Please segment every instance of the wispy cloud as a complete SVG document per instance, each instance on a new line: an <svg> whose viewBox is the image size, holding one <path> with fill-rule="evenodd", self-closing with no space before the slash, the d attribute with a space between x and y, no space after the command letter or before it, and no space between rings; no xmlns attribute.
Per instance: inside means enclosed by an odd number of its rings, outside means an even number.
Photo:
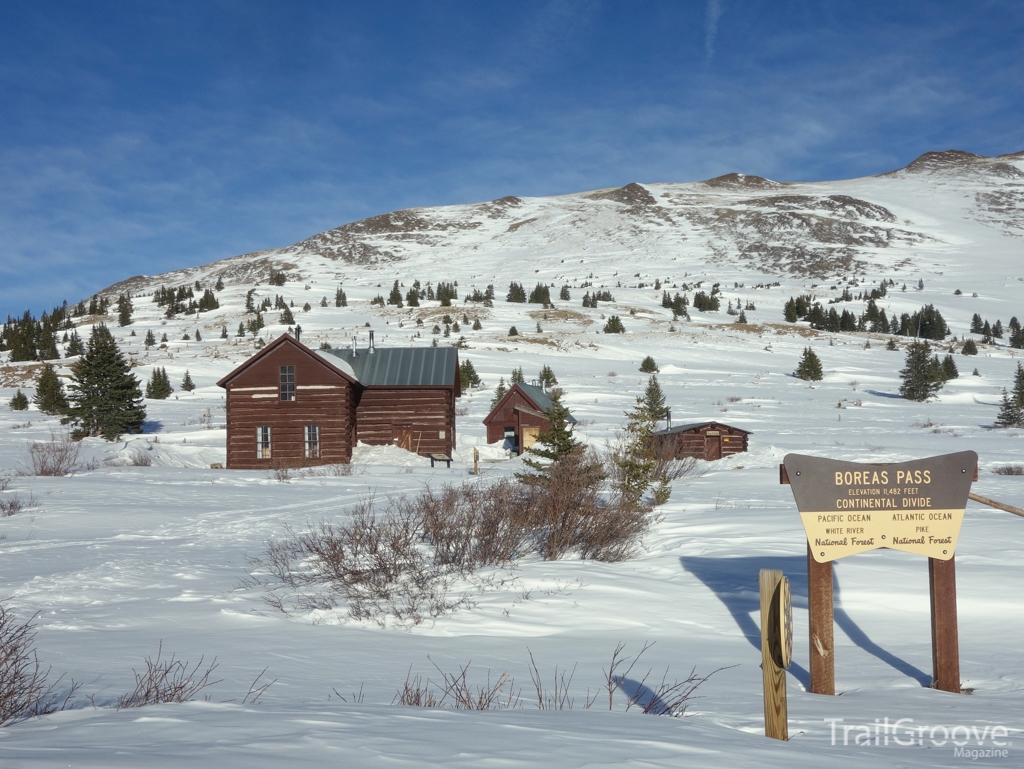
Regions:
<svg viewBox="0 0 1024 769"><path fill-rule="evenodd" d="M706 63L710 63L713 57L715 40L717 33L719 19L722 13L721 0L708 0L705 19L705 59Z"/></svg>

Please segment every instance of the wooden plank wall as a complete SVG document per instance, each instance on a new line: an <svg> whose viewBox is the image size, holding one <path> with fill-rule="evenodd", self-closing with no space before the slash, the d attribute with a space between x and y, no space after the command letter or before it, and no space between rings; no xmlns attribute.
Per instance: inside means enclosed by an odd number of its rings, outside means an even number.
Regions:
<svg viewBox="0 0 1024 769"><path fill-rule="evenodd" d="M301 350L285 344L230 381L227 388L227 468L252 469L350 462L353 445L352 425L355 406L351 383ZM294 401L280 401L278 385L280 365L295 365L296 397ZM320 433L320 459L304 458L304 429L305 425L318 425ZM271 458L256 459L256 430L258 426L271 426Z"/></svg>
<svg viewBox="0 0 1024 769"><path fill-rule="evenodd" d="M455 444L455 421L454 392L452 388L394 388L372 387L363 391L356 409L356 434L358 440L371 445L393 445L397 434L395 428L406 425L411 432L411 450L421 455L440 453L450 456Z"/></svg>
<svg viewBox="0 0 1024 769"><path fill-rule="evenodd" d="M518 391L514 391L502 405L500 409L492 413L484 420L487 428L487 443L494 443L503 440L505 426L515 426L517 430L517 436L521 446L523 438L519 434L520 427L540 427L543 433L550 429L550 422L542 417L538 417L531 414L522 413L516 414L514 410L516 406L523 406L530 409L537 408Z"/></svg>

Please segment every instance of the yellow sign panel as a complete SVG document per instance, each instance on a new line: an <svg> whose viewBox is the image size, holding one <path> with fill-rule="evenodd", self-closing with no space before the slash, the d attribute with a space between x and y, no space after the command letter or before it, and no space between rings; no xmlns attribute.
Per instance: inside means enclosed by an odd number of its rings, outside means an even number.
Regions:
<svg viewBox="0 0 1024 769"><path fill-rule="evenodd" d="M891 465L867 465L792 454L785 457L784 463L814 559L822 563L864 551L886 547L944 560L953 558L971 484L977 467L977 453L970 451Z"/></svg>

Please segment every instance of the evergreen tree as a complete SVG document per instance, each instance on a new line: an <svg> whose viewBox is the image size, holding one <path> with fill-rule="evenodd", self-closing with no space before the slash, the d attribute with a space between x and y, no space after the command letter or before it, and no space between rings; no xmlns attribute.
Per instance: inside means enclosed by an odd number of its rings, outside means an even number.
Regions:
<svg viewBox="0 0 1024 769"><path fill-rule="evenodd" d="M188 370L187 369L182 380L181 387L182 391L186 392L190 392L195 391L196 387L192 379Z"/></svg>
<svg viewBox="0 0 1024 769"><path fill-rule="evenodd" d="M1015 374L1012 395L1015 401L1020 407L1024 408L1024 366L1018 362Z"/></svg>
<svg viewBox="0 0 1024 769"><path fill-rule="evenodd" d="M84 353L84 345L77 331L72 331L66 350L66 356L71 357L81 355Z"/></svg>
<svg viewBox="0 0 1024 769"><path fill-rule="evenodd" d="M549 365L545 364L540 371L538 375L538 382L543 386L547 388L553 387L557 385L558 381L552 369Z"/></svg>
<svg viewBox="0 0 1024 769"><path fill-rule="evenodd" d="M641 362L639 370L643 373L658 373L660 369L659 369L654 358L648 355Z"/></svg>
<svg viewBox="0 0 1024 769"><path fill-rule="evenodd" d="M978 355L978 349L976 344L973 339L968 339L964 344L961 351L964 356Z"/></svg>
<svg viewBox="0 0 1024 769"><path fill-rule="evenodd" d="M549 287L542 283L538 283L535 288L531 291L528 299L529 303L539 303L545 305L545 306L551 304Z"/></svg>
<svg viewBox="0 0 1024 769"><path fill-rule="evenodd" d="M220 336L221 339L227 339L228 337L228 333L226 325L222 325L222 328Z"/></svg>
<svg viewBox="0 0 1024 769"><path fill-rule="evenodd" d="M482 329L482 325L478 317L473 321L472 328L474 330L480 330Z"/></svg>
<svg viewBox="0 0 1024 769"><path fill-rule="evenodd" d="M649 380L642 398L642 404L647 413L655 423L667 418L669 411L666 405L666 398L660 384L657 379L656 375L652 375Z"/></svg>
<svg viewBox="0 0 1024 769"><path fill-rule="evenodd" d="M739 324L747 324L748 322L744 310L741 310L737 319L735 322ZM837 328L835 330L839 331L838 315L836 315L836 324ZM835 314L834 308L831 310L831 314Z"/></svg>
<svg viewBox="0 0 1024 769"><path fill-rule="evenodd" d="M340 285L336 291L335 300L335 307L347 307L347 296Z"/></svg>
<svg viewBox="0 0 1024 769"><path fill-rule="evenodd" d="M890 351L894 351L898 349L897 345L894 339L890 338L886 344L886 350Z"/></svg>
<svg viewBox="0 0 1024 769"><path fill-rule="evenodd" d="M637 398L635 408L626 414L627 422L618 444L612 452L612 461L617 468L616 487L621 505L627 509L635 510L643 507L643 496L650 486L657 481L658 459L654 449L652 437L657 428L657 423L643 398ZM662 491L662 497L667 492Z"/></svg>
<svg viewBox="0 0 1024 769"><path fill-rule="evenodd" d="M240 322L236 333L236 337L244 337L246 332L245 326L243 322Z"/></svg>
<svg viewBox="0 0 1024 769"><path fill-rule="evenodd" d="M156 345L156 339L152 331L148 329L146 336L144 340L144 344L146 348Z"/></svg>
<svg viewBox="0 0 1024 769"><path fill-rule="evenodd" d="M138 381L131 372L129 364L105 325L99 324L93 327L85 354L72 367L72 378L69 395L70 404L63 422L74 424L73 437L98 436L114 441L123 433L141 431L146 414Z"/></svg>
<svg viewBox="0 0 1024 769"><path fill-rule="evenodd" d="M798 319L797 306L796 301L792 296L785 304L784 309L784 318L786 322L795 323Z"/></svg>
<svg viewBox="0 0 1024 769"><path fill-rule="evenodd" d="M818 381L822 380L823 376L822 364L819 358L810 347L806 347L803 353L794 375L798 378L808 381Z"/></svg>
<svg viewBox="0 0 1024 769"><path fill-rule="evenodd" d="M625 329L620 319L617 315L613 315L607 320L602 332L608 334L613 333L624 333Z"/></svg>
<svg viewBox="0 0 1024 769"><path fill-rule="evenodd" d="M510 382L513 384L520 383L524 383L525 379L522 367L517 368L512 370L510 378Z"/></svg>
<svg viewBox="0 0 1024 769"><path fill-rule="evenodd" d="M1001 428L1020 427L1024 427L1024 407L1013 396L1008 394L1004 387L999 411L995 421L995 426Z"/></svg>
<svg viewBox="0 0 1024 769"><path fill-rule="evenodd" d="M509 391L502 376L495 390L494 396L489 407L493 410L505 395Z"/></svg>
<svg viewBox="0 0 1024 769"><path fill-rule="evenodd" d="M28 398L18 389L16 393L9 402L9 406L12 411L23 411L28 409L29 405Z"/></svg>
<svg viewBox="0 0 1024 769"><path fill-rule="evenodd" d="M481 383L481 379L477 373L474 366L470 360L466 359L461 363L459 368L460 380L460 385L463 390L466 390Z"/></svg>
<svg viewBox="0 0 1024 769"><path fill-rule="evenodd" d="M943 359L941 365L943 379L947 381L958 378L959 374L958 369L953 358L949 353Z"/></svg>
<svg viewBox="0 0 1024 769"><path fill-rule="evenodd" d="M523 463L534 472L530 473L517 473L516 478L522 482L546 486L552 466L571 454L577 454L583 451L583 444L575 439L569 420L570 412L557 394L552 394L552 406L544 410L544 416L550 423L550 429L540 434L536 443L528 449L523 459Z"/></svg>
<svg viewBox="0 0 1024 769"><path fill-rule="evenodd" d="M171 383L164 367L155 367L146 386L145 394L147 398L154 399L166 399L174 392Z"/></svg>
<svg viewBox="0 0 1024 769"><path fill-rule="evenodd" d="M222 291L224 287L224 285L223 281L221 277L218 277L217 281L214 287L216 291Z"/></svg>
<svg viewBox="0 0 1024 769"><path fill-rule="evenodd" d="M406 295L406 304L410 307L416 307L420 306L419 299L419 292L414 288L410 288Z"/></svg>
<svg viewBox="0 0 1024 769"><path fill-rule="evenodd" d="M395 306L399 308L403 307L403 299L398 280L396 279L387 299L387 304Z"/></svg>
<svg viewBox="0 0 1024 769"><path fill-rule="evenodd" d="M526 293L521 283L511 282L510 284L508 293L505 301L519 303L525 303L527 298Z"/></svg>
<svg viewBox="0 0 1024 769"><path fill-rule="evenodd" d="M43 367L36 384L36 390L33 401L42 413L50 415L57 415L65 413L68 407L68 403L64 388L52 365L47 364Z"/></svg>
<svg viewBox="0 0 1024 769"><path fill-rule="evenodd" d="M979 313L974 313L972 317L970 328L971 333L981 334L983 330L983 322L981 317Z"/></svg>
<svg viewBox="0 0 1024 769"><path fill-rule="evenodd" d="M295 322L294 317L289 307L285 306L282 311L280 315L279 322L283 325L293 325Z"/></svg>
<svg viewBox="0 0 1024 769"><path fill-rule="evenodd" d="M508 336L517 336L520 334L515 326L511 326L508 333Z"/></svg>
<svg viewBox="0 0 1024 769"><path fill-rule="evenodd" d="M121 294L118 299L117 303L118 311L118 322L121 327L127 326L133 323L131 319L133 308L130 298L125 294Z"/></svg>
<svg viewBox="0 0 1024 769"><path fill-rule="evenodd" d="M163 333L160 339L161 343L166 343L168 342L168 338L166 333Z"/></svg>
<svg viewBox="0 0 1024 769"><path fill-rule="evenodd" d="M931 348L927 341L915 341L907 349L904 368L900 372L902 382L899 393L906 399L916 401L925 401L941 389L943 382L941 375L941 366L936 359L931 357Z"/></svg>
<svg viewBox="0 0 1024 769"><path fill-rule="evenodd" d="M560 291L559 298L566 301L571 300L570 289L568 285L563 285Z"/></svg>
<svg viewBox="0 0 1024 769"><path fill-rule="evenodd" d="M197 328L195 335L195 341L202 341L202 338L201 334L200 329Z"/></svg>

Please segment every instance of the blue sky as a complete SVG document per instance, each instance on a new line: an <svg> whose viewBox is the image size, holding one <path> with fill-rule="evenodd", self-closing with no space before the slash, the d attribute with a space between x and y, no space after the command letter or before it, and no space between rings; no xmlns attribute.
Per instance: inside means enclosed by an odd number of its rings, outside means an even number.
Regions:
<svg viewBox="0 0 1024 769"><path fill-rule="evenodd" d="M65 299L76 301L120 279L198 264L254 250L283 246L348 221L403 207L472 202L508 195L548 195L639 182L700 180L733 170L791 181L856 177L901 167L924 151L956 148L989 155L1024 151L1024 2L820 2L785 0L470 2L283 2L243 1L79 2L5 0L0 9L0 313L38 312Z"/></svg>

